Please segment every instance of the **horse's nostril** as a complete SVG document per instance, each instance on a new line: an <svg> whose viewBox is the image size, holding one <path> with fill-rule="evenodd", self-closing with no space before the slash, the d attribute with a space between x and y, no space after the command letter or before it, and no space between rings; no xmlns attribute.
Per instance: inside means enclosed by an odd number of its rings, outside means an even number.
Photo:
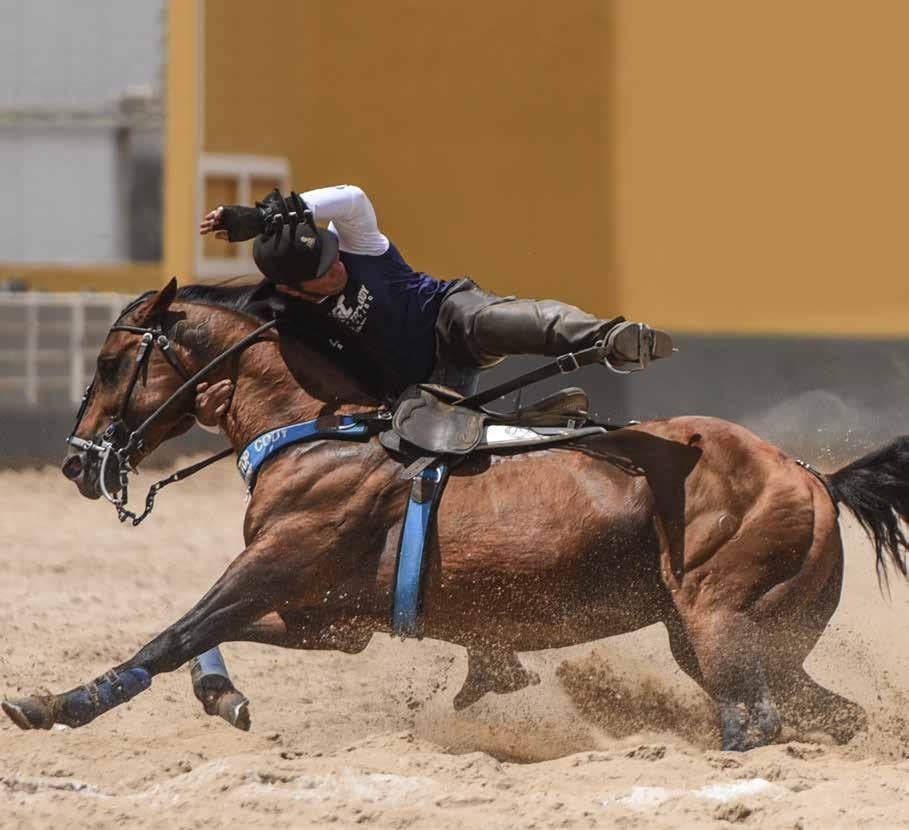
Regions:
<svg viewBox="0 0 909 830"><path fill-rule="evenodd" d="M77 479L81 474L83 470L83 464L81 458L77 455L75 455L66 460L62 468L62 472L68 479L73 480Z"/></svg>

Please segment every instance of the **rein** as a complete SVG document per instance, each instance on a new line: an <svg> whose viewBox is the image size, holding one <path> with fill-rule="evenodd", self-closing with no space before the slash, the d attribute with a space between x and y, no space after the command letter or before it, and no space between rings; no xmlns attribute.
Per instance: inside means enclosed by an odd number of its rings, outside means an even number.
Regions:
<svg viewBox="0 0 909 830"><path fill-rule="evenodd" d="M148 491L144 513L137 515L128 509L128 474L135 471L129 460L131 455L143 448L143 438L160 416L188 391L195 388L199 381L229 358L256 342L261 334L277 325L277 319L263 324L213 359L195 374L190 376L171 347L170 341L160 328L148 328L114 324L108 332L123 331L142 335L126 394L117 414L98 442L79 438L75 434L84 415L94 387L95 380L86 388L73 429L66 440L67 444L100 457L99 484L105 499L115 506L120 522L131 520L134 527L139 524L152 512L157 492L168 484L181 480L232 454L233 450L228 448L203 461L182 469L168 477L157 482ZM167 361L184 380L183 384L160 405L135 429L130 431L125 421L126 412L140 374L147 373L148 361L154 346L158 347ZM107 468L112 456L117 461L120 487L118 496L109 492L105 481Z"/></svg>

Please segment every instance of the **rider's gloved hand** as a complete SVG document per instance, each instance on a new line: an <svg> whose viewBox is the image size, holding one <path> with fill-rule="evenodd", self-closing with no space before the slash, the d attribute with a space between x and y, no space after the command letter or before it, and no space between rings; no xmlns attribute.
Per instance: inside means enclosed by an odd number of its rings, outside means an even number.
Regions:
<svg viewBox="0 0 909 830"><path fill-rule="evenodd" d="M309 208L299 195L293 191L286 199L278 189L274 189L260 202L256 202L254 207L239 205L223 205L206 214L199 226L200 235L205 235L214 231L216 238L237 242L252 239L266 231L271 226L280 227L295 216L299 222L303 220L303 212Z"/></svg>
<svg viewBox="0 0 909 830"><path fill-rule="evenodd" d="M233 381L225 379L210 385L204 382L199 384L196 388L197 394L195 402L195 413L197 421L203 426L216 429L220 426L221 422L229 407L234 389Z"/></svg>
<svg viewBox="0 0 909 830"><path fill-rule="evenodd" d="M216 238L235 242L243 241L254 238L265 230L265 220L261 211L258 207L252 207L237 205L228 205L219 207L205 215L199 226L199 233L203 236L214 231Z"/></svg>

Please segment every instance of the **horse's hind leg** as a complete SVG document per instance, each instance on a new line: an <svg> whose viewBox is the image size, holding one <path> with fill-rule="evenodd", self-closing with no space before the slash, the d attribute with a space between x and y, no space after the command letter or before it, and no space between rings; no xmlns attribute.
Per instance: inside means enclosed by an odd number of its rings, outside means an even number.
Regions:
<svg viewBox="0 0 909 830"><path fill-rule="evenodd" d="M679 667L707 693L717 703L721 722L723 748L729 750L744 750L772 741L780 731L780 720L774 708L767 681L759 664L745 660L728 661L724 671L741 671L745 672L739 683L716 682L714 668L711 673L711 684L707 681L700 665L697 654L682 620L673 610L664 621L668 632L671 651Z"/></svg>
<svg viewBox="0 0 909 830"><path fill-rule="evenodd" d="M539 676L534 672L527 670L513 651L492 647L468 647L468 674L460 690L453 700L454 710L461 710L473 704L489 692L500 694L510 693L539 683Z"/></svg>
<svg viewBox="0 0 909 830"><path fill-rule="evenodd" d="M703 675L699 666L696 654L682 620L675 609L671 609L664 621L668 634L671 652L677 663L688 676L703 688L705 684Z"/></svg>
<svg viewBox="0 0 909 830"><path fill-rule="evenodd" d="M695 656L701 684L717 704L721 723L723 750L743 751L769 743L780 733L781 721L773 702L759 651L757 634L752 623L743 615L717 610L709 610L699 614L683 614L690 647Z"/></svg>
<svg viewBox="0 0 909 830"><path fill-rule="evenodd" d="M801 737L819 732L826 733L840 743L846 743L867 726L867 716L863 708L854 702L823 687L810 677L803 667L788 665L782 671L772 668L771 683L774 699L778 702L780 711L786 724L792 726Z"/></svg>
<svg viewBox="0 0 909 830"><path fill-rule="evenodd" d="M802 735L818 732L827 733L840 743L846 743L867 725L867 715L861 706L825 688L812 679L802 665L816 644L837 607L842 583L842 562L840 558L828 581L816 599L807 607L803 609L794 623L780 631L776 638L779 643L767 660L768 680L784 721Z"/></svg>

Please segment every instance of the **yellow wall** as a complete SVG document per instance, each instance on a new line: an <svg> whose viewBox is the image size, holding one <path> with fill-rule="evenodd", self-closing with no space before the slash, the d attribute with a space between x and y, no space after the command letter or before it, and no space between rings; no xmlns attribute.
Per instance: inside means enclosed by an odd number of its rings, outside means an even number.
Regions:
<svg viewBox="0 0 909 830"><path fill-rule="evenodd" d="M205 150L289 156L295 189L345 182L362 185L374 201L382 227L414 266L443 278L467 273L494 291L560 297L608 313L615 308L609 283L606 202L607 131L606 106L608 39L607 6L599 0L572 0L557 7L539 0L469 0L455 4L405 0L287 3L273 14L253 11L245 0L209 0L206 6Z"/></svg>
<svg viewBox="0 0 909 830"><path fill-rule="evenodd" d="M34 287L142 287L175 274L192 279L199 206L195 191L200 135L207 152L263 154L290 158L297 189L338 182L359 183L372 195L384 228L414 265L441 277L466 273L499 293L562 297L600 314L625 313L682 331L909 335L909 244L905 243L909 168L909 115L904 87L909 71L909 4L903 0L763 0L568 0L557 8L541 0L469 0L456 4L403 0L295 1L267 14L240 0L169 0L167 37L164 259L162 266L58 267L0 265L0 275L25 275Z"/></svg>
<svg viewBox="0 0 909 830"><path fill-rule="evenodd" d="M617 7L617 95L613 97L617 156L613 189L622 312L663 322L677 329L824 333L909 334L909 246L907 230L907 195L909 188L909 108L907 104L909 5L905 0L765 0L756 3L721 0L619 0Z"/></svg>
<svg viewBox="0 0 909 830"><path fill-rule="evenodd" d="M373 197L382 225L413 265L441 277L468 273L496 292L560 297L602 314L623 313L682 331L909 335L909 245L904 240L909 171L909 109L905 104L905 80L909 73L909 4L902 0L765 0L761 3L711 0L569 0L557 7L539 0L469 0L456 4L403 0L291 3L268 15L239 0L207 0L205 19L205 150L288 156L297 189L339 182L360 183Z"/></svg>

